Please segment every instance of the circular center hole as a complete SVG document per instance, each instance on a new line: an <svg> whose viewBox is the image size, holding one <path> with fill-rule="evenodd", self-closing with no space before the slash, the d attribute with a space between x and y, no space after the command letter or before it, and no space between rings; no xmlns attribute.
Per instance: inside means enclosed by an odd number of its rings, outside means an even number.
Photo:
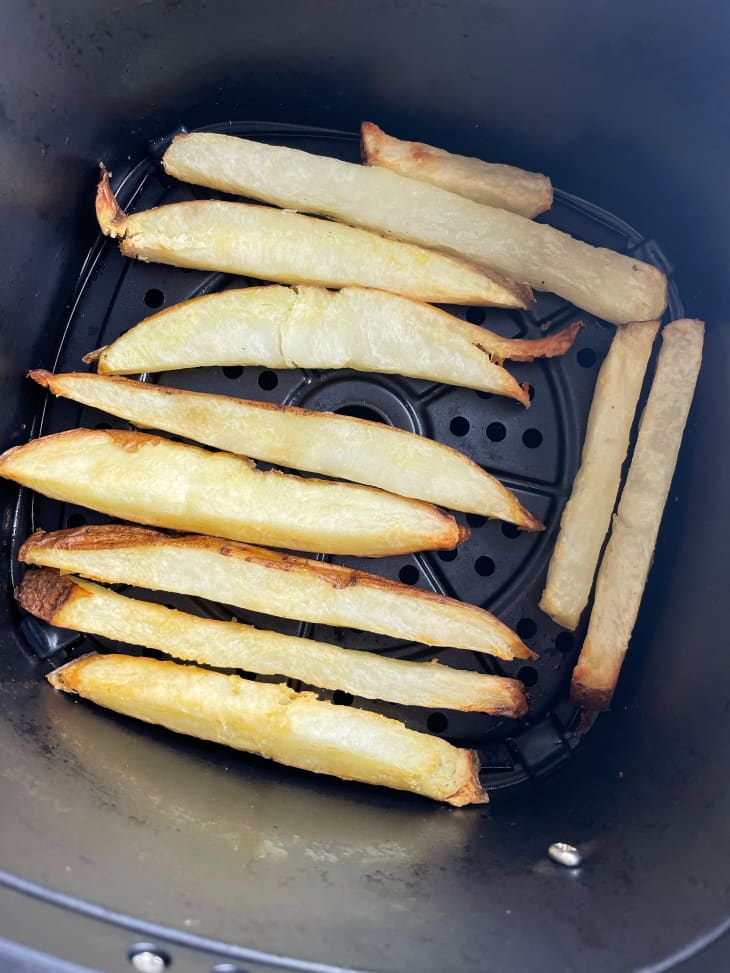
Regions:
<svg viewBox="0 0 730 973"><path fill-rule="evenodd" d="M441 733L445 731L448 726L448 718L442 713L438 712L434 712L427 718L427 728L433 733Z"/></svg>
<svg viewBox="0 0 730 973"><path fill-rule="evenodd" d="M411 564L406 564L399 570L399 578L402 583L410 585L416 584L420 577L420 573L417 567Z"/></svg>
<svg viewBox="0 0 730 973"><path fill-rule="evenodd" d="M490 441L497 442L504 440L506 433L506 428L503 423L496 421L489 424L486 431Z"/></svg>
<svg viewBox="0 0 730 973"><path fill-rule="evenodd" d="M336 414L347 416L383 424L389 424L384 416L371 407L361 404L355 404L351 405L346 405L334 410Z"/></svg>
<svg viewBox="0 0 730 973"><path fill-rule="evenodd" d="M159 308L164 302L164 294L159 288L149 288L144 295L144 302L147 307L154 309Z"/></svg>

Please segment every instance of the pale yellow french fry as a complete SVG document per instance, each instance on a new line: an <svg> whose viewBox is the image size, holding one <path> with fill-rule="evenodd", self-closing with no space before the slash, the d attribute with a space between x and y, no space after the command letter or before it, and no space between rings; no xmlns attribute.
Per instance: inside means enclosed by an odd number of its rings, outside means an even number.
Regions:
<svg viewBox="0 0 730 973"><path fill-rule="evenodd" d="M120 250L127 257L181 267L224 272L286 283L309 283L332 287L359 285L387 290L426 301L525 308L532 300L531 290L483 267L412 244L389 239L366 230L271 208L241 203L207 200L172 204L129 215L122 212L110 188L108 173L103 169L96 200L97 219L104 234L120 240Z"/></svg>
<svg viewBox="0 0 730 973"><path fill-rule="evenodd" d="M321 214L395 238L455 255L537 289L551 291L599 317L617 323L658 318L667 304L667 280L659 269L634 258L583 243L554 228L501 209L481 204L430 184L382 168L362 166L297 150L214 133L196 133L176 138L166 152L162 163L169 174L188 182L262 200L296 210Z"/></svg>
<svg viewBox="0 0 730 973"><path fill-rule="evenodd" d="M437 737L409 730L398 721L370 712L320 701L312 693L297 693L283 685L264 684L187 665L130 656L89 654L60 667L46 677L54 688L79 695L110 710L178 732L269 758L286 765L343 778L405 790L457 806L488 801L478 777L479 762L476 752L457 748Z"/></svg>
<svg viewBox="0 0 730 973"><path fill-rule="evenodd" d="M636 620L654 552L656 541L701 363L704 327L701 321L682 319L666 326L662 333L662 344L649 397L641 419L637 441L607 547L599 570L587 636L572 678L571 697L575 703L589 709L605 709L609 707Z"/></svg>
<svg viewBox="0 0 730 973"><path fill-rule="evenodd" d="M641 322L618 329L599 372L589 415L580 466L574 481L571 495L564 509L558 536L549 566L546 584L540 603L541 608L563 627L574 630L588 601L601 549L608 531L618 492L622 466L627 454L631 429L653 343L659 326L658 322Z"/></svg>
<svg viewBox="0 0 730 973"><path fill-rule="evenodd" d="M363 486L259 471L250 460L226 453L212 453L199 448L140 432L73 429L11 449L0 456L0 475L55 499L76 503L113 516L142 523L301 550L368 556L454 546L465 534L453 518L433 506Z"/></svg>
<svg viewBox="0 0 730 973"><path fill-rule="evenodd" d="M522 684L516 680L447 667L436 663L414 663L259 629L244 624L203 618L157 604L132 599L85 580L59 574L50 568L30 568L15 593L20 607L51 624L161 651L177 659L225 669L235 669L267 675L286 676L312 686L345 692L371 699L382 699L406 705L480 712L509 717L523 717L528 708Z"/></svg>
<svg viewBox="0 0 730 973"><path fill-rule="evenodd" d="M300 469L370 485L401 495L460 510L509 521L529 531L543 527L519 502L513 493L464 455L437 442L389 426L348 417L209 394L196 393L119 378L80 373L57 375L38 370L28 375L54 393L125 419L141 427L166 431L214 447L294 469Z"/></svg>
<svg viewBox="0 0 730 973"><path fill-rule="evenodd" d="M39 530L24 542L18 559L30 565L51 567L95 580L192 595L275 616L370 631L410 641L488 653L504 659L536 657L512 630L490 613L474 606L360 571L230 541L196 535L171 536L149 529L119 523L45 533Z"/></svg>
<svg viewBox="0 0 730 973"><path fill-rule="evenodd" d="M527 406L529 395L500 364L506 358L524 361L564 354L570 348L582 324L576 322L557 334L537 339L508 339L459 319L431 305L373 289L350 287L337 292L310 286L287 287L269 286L247 288L206 295L169 307L145 319L109 345L84 357L87 362L97 361L100 374L133 374L211 365L260 365L273 368L349 368L401 375L478 389L514 398Z"/></svg>
<svg viewBox="0 0 730 973"><path fill-rule="evenodd" d="M480 159L455 154L420 142L404 141L388 135L375 124L367 121L361 124L361 142L363 162L369 165L388 168L404 176L427 182L480 203L512 211L528 218L532 218L551 208L553 197L552 186L549 177L508 165L485 162Z"/></svg>

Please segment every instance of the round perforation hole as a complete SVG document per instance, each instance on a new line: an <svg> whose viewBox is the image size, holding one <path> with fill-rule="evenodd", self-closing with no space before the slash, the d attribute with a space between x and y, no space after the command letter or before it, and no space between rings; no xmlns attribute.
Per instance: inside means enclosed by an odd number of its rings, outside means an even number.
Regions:
<svg viewBox="0 0 730 973"><path fill-rule="evenodd" d="M537 669L532 666L522 666L517 674L517 678L522 682L525 687L529 688L533 686L538 682L539 676Z"/></svg>
<svg viewBox="0 0 730 973"><path fill-rule="evenodd" d="M332 700L333 704L343 706L349 706L353 704L354 699L353 695L348 692L340 690L335 690L333 693Z"/></svg>
<svg viewBox="0 0 730 973"><path fill-rule="evenodd" d="M481 515L470 513L466 515L466 519L469 526L473 528L479 528L485 525L487 518Z"/></svg>
<svg viewBox="0 0 730 973"><path fill-rule="evenodd" d="M501 530L504 536L510 539L515 539L521 535L521 531L516 525L509 523L502 523Z"/></svg>
<svg viewBox="0 0 730 973"><path fill-rule="evenodd" d="M260 388L265 391L270 391L277 387L279 380L277 374L269 370L267 370L260 373L257 380Z"/></svg>
<svg viewBox="0 0 730 973"><path fill-rule="evenodd" d="M493 442L500 442L504 440L506 436L506 428L503 423L496 421L491 423L487 426L486 433L489 440Z"/></svg>
<svg viewBox="0 0 730 973"><path fill-rule="evenodd" d="M543 435L537 428L527 428L522 435L522 442L527 448L534 449L540 446L543 440Z"/></svg>
<svg viewBox="0 0 730 973"><path fill-rule="evenodd" d="M493 398L493 393L485 391L477 391L476 393L479 398L486 400Z"/></svg>
<svg viewBox="0 0 730 973"><path fill-rule="evenodd" d="M100 430L109 430L113 428L110 423L101 421L95 425L95 429Z"/></svg>
<svg viewBox="0 0 730 973"><path fill-rule="evenodd" d="M333 411L337 414L383 424L387 424L386 419L378 412L369 406L357 404L345 405Z"/></svg>
<svg viewBox="0 0 730 973"><path fill-rule="evenodd" d="M78 528L83 526L87 524L87 520L85 516L79 513L72 513L67 519L67 526L70 528Z"/></svg>
<svg viewBox="0 0 730 973"><path fill-rule="evenodd" d="M535 393L535 389L533 385L526 383L525 387L529 397L530 402L534 401Z"/></svg>
<svg viewBox="0 0 730 973"><path fill-rule="evenodd" d="M438 550L437 555L442 561L446 562L450 562L455 560L458 554L457 549L453 548L453 549Z"/></svg>
<svg viewBox="0 0 730 973"><path fill-rule="evenodd" d="M237 379L241 377L243 373L243 367L239 365L231 365L227 366L224 366L222 370L225 377L233 380Z"/></svg>
<svg viewBox="0 0 730 973"><path fill-rule="evenodd" d="M581 348L577 354L577 361L580 366L585 368L589 368L595 365L597 358L596 352L591 348Z"/></svg>
<svg viewBox="0 0 730 973"><path fill-rule="evenodd" d="M486 555L481 555L475 562L474 566L476 573L482 577L487 577L493 574L495 570L495 563L493 559Z"/></svg>
<svg viewBox="0 0 730 973"><path fill-rule="evenodd" d="M416 584L420 577L420 573L417 567L411 564L406 564L399 570L399 578L402 583L410 585Z"/></svg>
<svg viewBox="0 0 730 973"><path fill-rule="evenodd" d="M537 624L531 619L527 617L520 619L516 626L515 630L519 637L524 640L533 638L537 631Z"/></svg>
<svg viewBox="0 0 730 973"><path fill-rule="evenodd" d="M463 437L469 432L470 426L469 420L461 416L455 416L450 423L450 430L452 434L459 437Z"/></svg>
<svg viewBox="0 0 730 973"><path fill-rule="evenodd" d="M445 732L448 727L448 719L442 712L432 712L427 719L427 727L429 731L435 734L439 734Z"/></svg>
<svg viewBox="0 0 730 973"><path fill-rule="evenodd" d="M144 295L144 302L147 307L154 309L161 307L165 299L163 291L158 288L149 288Z"/></svg>

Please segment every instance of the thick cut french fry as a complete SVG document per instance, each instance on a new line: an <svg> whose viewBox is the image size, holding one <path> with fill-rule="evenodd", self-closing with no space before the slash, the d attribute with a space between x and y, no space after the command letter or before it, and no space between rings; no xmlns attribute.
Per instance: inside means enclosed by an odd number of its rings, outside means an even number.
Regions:
<svg viewBox="0 0 730 973"><path fill-rule="evenodd" d="M701 321L682 319L665 327L655 375L641 420L636 444L610 537L599 571L588 631L571 683L571 697L575 703L589 709L605 709L609 707L636 619L652 560L657 537L701 363L704 329Z"/></svg>
<svg viewBox="0 0 730 973"><path fill-rule="evenodd" d="M179 660L221 668L284 676L324 689L339 690L370 699L381 699L408 705L490 713L506 717L522 717L528 708L522 684L517 680L446 667L435 663L414 663L255 628L246 624L203 618L155 604L126 597L82 579L76 579L47 568L33 568L27 571L15 595L21 607L51 624L161 651Z"/></svg>
<svg viewBox="0 0 730 973"><path fill-rule="evenodd" d="M332 287L355 285L379 288L426 301L525 308L533 298L530 289L485 268L416 245L385 238L373 232L294 213L249 204L211 200L176 203L126 216L119 206L111 190L108 174L104 168L97 192L96 211L100 227L107 236L120 239L120 249L124 256L181 267L224 272L286 283L309 283Z"/></svg>
<svg viewBox="0 0 730 973"><path fill-rule="evenodd" d="M384 168L361 166L296 150L213 133L197 133L175 138L162 160L166 172L184 181L242 195L302 211L324 215L400 239L453 254L541 290L552 291L580 307L616 324L660 317L667 303L667 280L658 268L610 250L591 246L552 227L504 210L480 204L428 183L406 177Z"/></svg>
<svg viewBox="0 0 730 973"><path fill-rule="evenodd" d="M145 319L110 345L84 357L87 362L97 361L101 374L134 374L210 365L262 365L273 368L347 368L398 374L472 388L508 396L529 405L528 394L500 364L506 358L524 361L564 354L571 346L581 326L578 322L554 335L538 339L508 339L461 320L427 304L373 289L347 288L335 293L314 286L287 287L272 286L247 288L206 295L175 305Z"/></svg>
<svg viewBox="0 0 730 973"><path fill-rule="evenodd" d="M79 695L109 709L178 732L269 758L286 765L343 778L405 790L457 806L488 801L478 777L479 762L475 751L460 749L436 737L410 730L395 720L364 710L334 706L310 693L297 693L283 685L264 684L187 665L130 656L89 654L60 667L46 677L54 688Z"/></svg>
<svg viewBox="0 0 730 973"><path fill-rule="evenodd" d="M464 455L437 442L389 426L348 417L209 394L195 393L118 378L82 373L56 375L43 371L32 371L29 376L55 393L110 413L145 428L167 431L214 447L284 466L367 484L401 495L426 501L454 509L500 518L530 531L543 527L519 502L512 492Z"/></svg>
<svg viewBox="0 0 730 973"><path fill-rule="evenodd" d="M513 631L488 612L474 606L359 571L242 544L193 535L175 537L141 527L113 524L45 533L39 530L22 545L19 560L32 565L52 567L95 580L188 594L272 615L341 627L357 628L434 646L447 646L491 654L504 659L536 657Z"/></svg>
<svg viewBox="0 0 730 973"><path fill-rule="evenodd" d="M607 534L619 487L622 466L628 449L630 433L652 346L659 326L657 322L641 322L618 329L598 375L589 417L580 465L570 497L564 509L558 536L549 566L546 584L540 603L541 608L563 627L574 630L588 601L602 545Z"/></svg>
<svg viewBox="0 0 730 973"><path fill-rule="evenodd" d="M13 448L0 456L0 476L18 482L53 498L86 506L110 515L143 523L302 550L368 556L454 546L465 533L453 518L429 504L400 497L367 487L257 470L252 461L226 453L212 453L202 449L139 432L72 429Z"/></svg>
<svg viewBox="0 0 730 973"><path fill-rule="evenodd" d="M549 177L509 165L489 163L476 158L459 155L420 142L404 141L388 135L375 124L367 121L361 124L361 142L363 162L368 165L385 167L405 176L427 182L480 203L512 211L528 218L532 218L551 208L553 197L552 186Z"/></svg>

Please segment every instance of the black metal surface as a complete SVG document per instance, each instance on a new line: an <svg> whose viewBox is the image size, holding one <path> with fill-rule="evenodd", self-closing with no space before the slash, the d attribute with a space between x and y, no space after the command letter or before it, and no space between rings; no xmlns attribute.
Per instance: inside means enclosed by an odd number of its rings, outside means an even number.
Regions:
<svg viewBox="0 0 730 973"><path fill-rule="evenodd" d="M365 2L173 3L102 6L81 0L28 5L10 0L0 12L4 52L0 121L0 261L6 272L0 294L0 397L4 445L24 441L43 396L21 379L25 369L48 365L67 316L73 283L96 233L90 203L100 157L122 174L160 132L238 118L261 118L351 130L366 116L401 134L548 171L556 182L649 230L672 262L687 311L711 321L703 370L641 615L612 713L598 722L561 774L479 811L448 811L406 798L312 778L146 728L56 698L39 680L46 667L20 634L6 575L0 605L0 864L8 873L68 896L62 927L78 931L72 959L87 966L81 916L92 906L110 921L147 918L194 948L214 939L223 953L248 948L356 969L649 971L675 967L713 935L727 914L728 737L726 615L728 358L726 262L730 199L724 184L730 133L721 123L730 71L726 44L730 11L713 3L652 5L618 0L610 5L542 4ZM562 870L545 859L553 840L577 842L587 857L579 873ZM3 558L8 564L14 490L1 484ZM54 952L51 924L37 920L32 945ZM11 916L0 921L4 936L19 928ZM80 327L97 335L100 321L87 320Z"/></svg>

